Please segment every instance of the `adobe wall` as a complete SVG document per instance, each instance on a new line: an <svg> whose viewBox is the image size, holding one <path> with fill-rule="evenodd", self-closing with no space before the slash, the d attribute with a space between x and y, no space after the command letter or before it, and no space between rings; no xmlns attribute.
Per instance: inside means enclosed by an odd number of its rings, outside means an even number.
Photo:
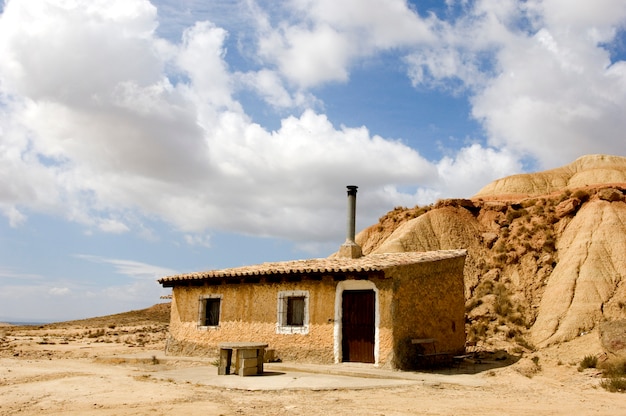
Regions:
<svg viewBox="0 0 626 416"><path fill-rule="evenodd" d="M337 284L332 277L324 277L321 281L305 280L298 282L231 284L209 285L198 287L174 287L172 305L170 331L166 352L172 355L202 355L217 356L217 345L222 342L249 341L267 343L281 360L320 363L334 363L335 291ZM276 334L278 291L304 290L309 291L309 334ZM220 323L219 328L206 328L198 327L199 301L201 297L210 294L222 295ZM392 353L391 320L388 316L381 316L379 334L381 363ZM390 289L379 295L382 310L388 311L391 300ZM389 282L382 282L389 287Z"/></svg>
<svg viewBox="0 0 626 416"><path fill-rule="evenodd" d="M413 338L435 338L437 352L448 352L452 354L464 353L466 336L465 331L465 305L463 272L465 257L455 258L394 268L386 273L394 278L394 296L392 311L394 342L394 365L401 369L413 369L419 365L417 355L421 347L410 343Z"/></svg>

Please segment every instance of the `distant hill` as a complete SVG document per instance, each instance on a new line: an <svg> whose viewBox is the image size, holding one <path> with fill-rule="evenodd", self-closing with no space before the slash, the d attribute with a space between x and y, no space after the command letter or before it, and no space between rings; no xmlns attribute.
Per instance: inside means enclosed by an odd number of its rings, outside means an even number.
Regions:
<svg viewBox="0 0 626 416"><path fill-rule="evenodd" d="M543 347L568 340L608 323L622 325L626 319L626 158L617 156L591 155L582 157L567 166L552 170L503 178L485 186L478 194L470 199L448 199L426 207L397 208L380 218L378 223L360 232L356 238L365 254L374 253L466 248L468 252L465 271L469 341L504 341ZM626 348L616 344L618 350Z"/></svg>
<svg viewBox="0 0 626 416"><path fill-rule="evenodd" d="M148 308L139 310L134 310L117 314L70 321L46 324L41 326L49 328L77 326L90 327L105 327L110 325L121 326L135 326L159 324L163 324L168 325L170 321L170 316L171 302L156 304Z"/></svg>

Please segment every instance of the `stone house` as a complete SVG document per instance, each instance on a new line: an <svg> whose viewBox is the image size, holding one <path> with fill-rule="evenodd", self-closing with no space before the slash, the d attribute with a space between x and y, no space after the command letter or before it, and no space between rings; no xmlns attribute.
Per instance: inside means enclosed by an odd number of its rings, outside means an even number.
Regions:
<svg viewBox="0 0 626 416"><path fill-rule="evenodd" d="M393 368L410 369L417 363L420 346L411 344L413 339L435 339L437 351L458 354L464 351L465 339L464 320L465 316L463 270L466 250L374 254L357 258L332 258L282 262L170 276L158 280L163 286L172 288L172 299L170 332L166 353L176 355L217 354L218 343L236 341L264 342L281 360L321 363L334 363L350 361L372 363Z"/></svg>
<svg viewBox="0 0 626 416"><path fill-rule="evenodd" d="M463 272L466 250L451 250L361 255L360 247L354 243L354 219L356 187L348 187L348 237L336 256L327 258L268 263L257 265L168 276L158 280L164 287L172 287L171 321L166 353L174 355L217 354L219 342L260 342L268 344L275 357L285 361L298 361L316 363L364 362L392 368L414 369L425 352L425 345L415 344L414 340L430 340L432 350L452 355L463 353L465 346L465 305Z"/></svg>

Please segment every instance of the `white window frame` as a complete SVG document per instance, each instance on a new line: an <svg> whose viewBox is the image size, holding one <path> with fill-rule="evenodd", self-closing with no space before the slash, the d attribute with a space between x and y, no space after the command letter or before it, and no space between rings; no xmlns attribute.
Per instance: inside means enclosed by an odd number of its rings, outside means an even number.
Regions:
<svg viewBox="0 0 626 416"><path fill-rule="evenodd" d="M293 291L279 291L277 298L277 315L276 334L309 334L309 291L299 290ZM292 297L304 297L304 310L303 325L299 326L287 325L287 317L288 299Z"/></svg>
<svg viewBox="0 0 626 416"><path fill-rule="evenodd" d="M200 296L199 300L198 321L198 328L203 329L215 328L219 328L220 324L222 320L222 314L223 294L211 294L209 295L204 295ZM218 325L214 326L204 325L206 316L206 307L208 299L220 299L219 310L219 314Z"/></svg>

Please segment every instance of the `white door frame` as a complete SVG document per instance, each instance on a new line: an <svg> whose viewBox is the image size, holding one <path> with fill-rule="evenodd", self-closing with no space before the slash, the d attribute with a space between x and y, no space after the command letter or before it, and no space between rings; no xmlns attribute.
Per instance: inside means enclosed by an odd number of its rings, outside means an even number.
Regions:
<svg viewBox="0 0 626 416"><path fill-rule="evenodd" d="M343 351L342 350L342 308L343 292L346 290L373 290L375 297L375 314L374 355L374 364L379 365L379 346L380 342L379 337L380 309L379 311L379 292L374 283L368 280L345 280L338 283L336 288L335 303L334 330L334 362L338 363L342 362Z"/></svg>

